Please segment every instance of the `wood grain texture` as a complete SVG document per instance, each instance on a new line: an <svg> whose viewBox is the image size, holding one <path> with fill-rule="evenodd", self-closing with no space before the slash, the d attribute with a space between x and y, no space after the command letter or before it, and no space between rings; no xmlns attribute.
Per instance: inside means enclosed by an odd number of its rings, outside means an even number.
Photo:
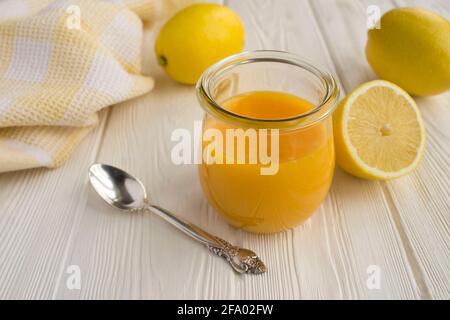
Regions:
<svg viewBox="0 0 450 320"><path fill-rule="evenodd" d="M319 288L334 288L333 294L327 292L327 297L358 298L394 297L392 298L419 297L419 292L411 271L406 263L406 254L396 231L382 190L378 185L353 178L337 170L330 195L319 212L307 226L293 231L292 255L296 265L296 269L299 280L300 297L309 298L317 298L322 296ZM248 42L251 49L269 48L292 51L324 66L333 72L335 70L329 45L321 35L316 20L322 17L314 16L308 1L283 1L283 3L270 1L261 1L247 2L232 2L246 23L246 28L255 32L248 33ZM366 286L366 268L372 264L380 266L385 277L382 290L368 290ZM338 78L344 77L346 73L339 73ZM316 261L307 258L315 255ZM317 274L317 270L322 269L323 274ZM271 17L266 15L270 11Z"/></svg>
<svg viewBox="0 0 450 320"><path fill-rule="evenodd" d="M175 166L170 159L172 130L179 128L193 129L193 121L203 117L193 88L176 84L157 66L153 56L153 44L157 25L146 31L144 45L144 70L156 78L155 91L138 99L113 107L108 116L102 114L102 122L66 165L56 170L34 170L0 175L0 298L113 299L253 299L274 298L299 299L450 298L449 208L449 95L417 100L426 121L429 139L425 157L418 171L407 177L388 183L367 182L354 178L337 169L329 196L316 214L301 227L277 235L259 236L239 231L227 225L209 206L201 191L195 165ZM424 5L449 17L449 4L445 1L396 0L392 1L315 0L249 1L230 0L225 2L240 15L245 25L248 49L278 49L297 53L335 73L342 85L344 94L363 82L375 78L365 60L364 49L366 38L366 8L369 3L380 5L382 11L406 3ZM86 171L90 163L96 161L117 165L138 176L145 184L152 200L231 242L252 248L261 255L270 268L267 274L258 277L236 275L227 264L156 217L144 214L125 215L106 206L88 186ZM366 285L368 265L378 265L381 269L382 283L381 290L369 290ZM66 268L71 265L80 266L82 279L82 290L68 290Z"/></svg>
<svg viewBox="0 0 450 320"><path fill-rule="evenodd" d="M427 135L427 145L425 154L420 167L415 173L404 178L385 185L390 191L394 203L405 229L405 233L409 239L415 255L419 262L425 276L425 281L430 293L431 297L438 299L450 299L450 293L450 157L450 97L450 92L438 96L415 99L419 106L426 123ZM430 1L420 0L396 0L395 4L399 6L417 6L429 9L440 14L450 20L450 2L439 0Z"/></svg>
<svg viewBox="0 0 450 320"><path fill-rule="evenodd" d="M401 237L408 256L409 261L423 298L448 298L450 282L449 277L450 266L449 247L450 229L449 180L448 175L450 171L449 160L449 129L448 124L450 120L450 96L448 93L437 97L416 99L425 119L428 133L428 142L426 152L421 165L416 172L398 180L378 183L390 208L392 218ZM344 2L333 2L321 0L312 2L316 15L321 15L325 18L320 20L323 33L333 53L333 59L341 76L343 87L347 90L352 90L362 83L376 78L365 60L364 50L366 39L366 8L370 5L378 5L383 13L397 6L418 6L430 9L440 13L448 18L450 14L441 1L374 1ZM340 41L332 41L338 33ZM358 67L349 69L350 64ZM332 19L333 23L327 23L328 19ZM354 17L350 20L345 17Z"/></svg>
<svg viewBox="0 0 450 320"><path fill-rule="evenodd" d="M69 291L62 281L57 292L57 298L133 298L188 299L212 297L225 298L233 289L233 279L237 277L221 259L212 256L208 251L156 217L149 215L124 215L104 205L92 191L88 201L89 205L83 218L80 229L73 242L73 246L67 265L79 265L85 277L82 291ZM170 137L174 129L180 128L193 129L193 121L202 119L202 112L196 100L193 87L180 85L170 80L156 64L153 52L154 38L156 31L147 32L144 42L145 68L155 78L156 86L153 92L132 102L115 107L110 117L102 146L99 151L97 161L113 164L132 172L143 181L153 201L226 238L231 228L218 218L208 207L199 185L196 166L176 166L171 162L170 155L172 144ZM212 276L218 279L208 281ZM207 227L210 222L214 228Z"/></svg>
<svg viewBox="0 0 450 320"><path fill-rule="evenodd" d="M107 115L104 111L100 117L100 123L96 130L90 134L70 160L60 168L52 170L38 169L7 173L0 176L0 299L27 299L31 298L46 299L51 299L62 274L62 263L65 259L70 241L80 221L81 214L84 210L87 198L86 175L89 166L93 161L97 150L100 144L105 121Z"/></svg>

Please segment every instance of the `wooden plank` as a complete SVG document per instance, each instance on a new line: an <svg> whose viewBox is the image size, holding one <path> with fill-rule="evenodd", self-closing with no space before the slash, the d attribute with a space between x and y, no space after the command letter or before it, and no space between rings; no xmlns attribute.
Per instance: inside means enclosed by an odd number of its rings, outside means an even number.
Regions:
<svg viewBox="0 0 450 320"><path fill-rule="evenodd" d="M86 173L90 164L94 159L101 139L107 112L103 112L100 118L100 125L86 139L72 157L60 168L51 170L45 169L37 169L0 174L0 299L50 299L61 276L66 271L61 269L61 263L66 257L68 244L81 219L87 199L86 178Z"/></svg>
<svg viewBox="0 0 450 320"><path fill-rule="evenodd" d="M450 126L450 92L438 96L416 99L426 123L427 133L427 143L426 152L421 165L415 173L404 178L385 185L392 196L392 200L396 207L400 218L415 254L425 275L425 281L433 298L450 299L450 197ZM394 2L400 6L416 6L429 9L450 20L450 5L449 1L397 0Z"/></svg>
<svg viewBox="0 0 450 320"><path fill-rule="evenodd" d="M125 215L109 208L91 191L83 219L72 242L66 265L80 265L82 277L82 289L70 291L65 285L65 281L61 281L56 293L57 298L88 298L111 299L118 298L139 299L170 299L177 298L196 299L212 297L219 298L231 297L235 283L239 278L222 259L213 256L202 246L194 242L158 218L147 214ZM208 207L199 185L196 166L175 166L170 159L172 143L170 139L173 130L179 128L193 129L193 121L202 119L202 112L197 102L193 86L180 85L169 79L155 62L153 47L157 27L146 31L144 43L144 67L155 78L156 86L154 91L139 99L114 107L97 160L119 166L133 173L143 181L153 201L187 218L191 221L231 241L236 241L233 230Z"/></svg>
<svg viewBox="0 0 450 320"><path fill-rule="evenodd" d="M304 228L293 231L292 253L286 255L294 260L285 264L295 265L293 281L297 280L300 296L306 298L340 297L347 298L393 298L418 297L419 292L407 263L404 250L389 215L389 208L383 200L384 196L382 189L376 185L354 179L337 170L330 196L318 214ZM249 42L252 48L266 48L286 50L297 53L324 65L334 72L332 58L328 51L327 43L323 39L307 2L303 1L277 3L269 2L236 2L236 8L240 8L241 16L248 17L247 30L251 30ZM373 264L378 265L383 271L383 284L381 290L370 290L366 287L367 267ZM307 244L314 244L314 248L309 248ZM352 15L345 18L352 21ZM312 256L315 263L310 262Z"/></svg>
<svg viewBox="0 0 450 320"><path fill-rule="evenodd" d="M292 275L290 281L298 281L297 292L304 298L375 298L379 297L390 298L419 297L419 291L407 262L406 255L389 214L389 208L384 198L383 190L378 185L354 179L337 170L333 187L329 197L318 214L304 227L291 232L294 241L286 240L288 251L284 256L288 257L289 271ZM236 1L230 3L240 14L246 24L247 30L253 30L247 35L250 49L280 49L294 52L316 61L334 71L332 60L327 45L319 32L310 8L306 1L276 3L268 1L240 2ZM366 268L373 264L380 266L383 273L383 284L381 290L368 290L366 286ZM254 293L263 291L261 287L255 287ZM278 243L278 249L287 246L283 243ZM246 236L247 241L251 244L251 236ZM339 73L339 78L343 78L346 73ZM316 15L316 19L326 19ZM327 23L332 23L332 19L327 19ZM289 232L283 236L290 238Z"/></svg>
<svg viewBox="0 0 450 320"><path fill-rule="evenodd" d="M191 129L193 121L202 117L192 88L175 84L157 68L153 59L153 32L147 32L145 43L145 66L156 78L156 91L139 99L114 107L97 160L120 166L141 177L155 201L213 232L235 243L252 247L263 256L271 268L269 274L259 277L241 277L234 274L224 262L216 258L157 218L145 215L128 216L111 210L87 187L86 167L94 160L102 136L101 130L91 136L64 167L53 171L38 170L0 175L0 298L195 298L393 298L448 297L448 279L442 271L448 270L448 232L442 231L441 225L448 225L448 215L420 215L423 209L448 209L443 201L448 198L448 180L438 179L434 173L429 186L422 183L427 176L414 178L413 191L428 201L414 202L398 213L399 220L391 212L412 198L409 189L403 186L391 190L389 186L354 179L338 170L331 193L318 213L303 226L292 231L272 236L256 236L237 231L226 224L208 206L198 185L196 168L192 166L174 166L170 160L170 135L173 129L183 127ZM357 68L365 62L351 57L361 51L364 40L359 33L352 34L352 24L362 20L346 12L365 16L365 11L356 10L348 0L335 10L316 10L326 3L311 2L314 12L306 1L233 1L229 3L241 16L246 24L249 48L282 49L299 53L336 71L346 90L358 83L373 76L367 67ZM419 103L431 108L424 116L435 133L432 151L437 156L425 158L420 171L427 161L435 170L448 168L448 121L440 117L447 107L440 96ZM382 273L382 289L371 291L366 288L366 267L371 264L380 265ZM68 290L66 268L71 265L81 266L82 290ZM347 33L348 39L337 41L335 34ZM441 193L438 200L429 195L436 190ZM324 32L326 42L318 30L319 25ZM401 233L396 233L403 224L407 225ZM342 56L336 54L344 43ZM327 0L325 8L334 8ZM439 237L432 234L437 226ZM340 19L354 20L344 24ZM365 69L362 74L353 69ZM345 69L350 64L352 71Z"/></svg>
<svg viewBox="0 0 450 320"><path fill-rule="evenodd" d="M385 201L390 208L393 221L400 235L407 252L407 257L423 298L449 298L450 294L449 290L450 282L449 277L450 263L449 248L450 224L449 187L450 131L448 125L450 118L450 93L435 97L416 99L426 122L428 137L427 149L422 163L416 172L398 180L378 183L384 194ZM450 11L444 8L444 2L434 1L366 1L354 2L350 1L334 2L321 0L312 2L315 14L325 16L320 26L330 48L336 67L342 75L341 79L345 90L352 90L363 82L376 78L365 59L364 50L366 39L366 9L368 5L379 5L383 13L396 5L403 6L420 5L434 10L447 17ZM340 41L332 41L338 36Z"/></svg>
<svg viewBox="0 0 450 320"><path fill-rule="evenodd" d="M192 128L192 121L202 117L192 88L178 85L171 81L156 68L153 61L150 65L156 78L156 90L149 95L116 108L111 117L98 160L118 165L141 177L155 201L213 232L237 244L252 247L266 260L270 268L269 273L260 277L241 277L233 273L225 263L156 218L142 215L128 216L113 212L91 193L82 222L72 242L66 265L80 265L84 284L81 291L69 291L62 280L56 294L58 298L225 298L233 299L250 298L414 298L420 296L400 241L390 217L382 189L377 185L356 180L338 171L330 196L316 215L303 226L292 231L270 236L257 236L238 231L225 224L207 205L199 186L195 167L173 165L170 160L170 135L173 129L183 127ZM249 48L283 49L299 53L333 69L326 45L317 29L311 9L306 1L287 1L282 3L270 1L230 1L230 6L238 12L246 26ZM383 272L382 289L372 291L366 288L367 266L378 264ZM147 33L146 52L151 52L152 35Z"/></svg>

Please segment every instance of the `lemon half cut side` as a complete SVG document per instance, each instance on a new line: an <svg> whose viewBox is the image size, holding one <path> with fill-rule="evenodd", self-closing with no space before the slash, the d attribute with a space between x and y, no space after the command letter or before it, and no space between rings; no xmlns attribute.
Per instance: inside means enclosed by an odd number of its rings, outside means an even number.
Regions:
<svg viewBox="0 0 450 320"><path fill-rule="evenodd" d="M373 180L387 180L397 178L413 171L419 163L424 152L426 136L424 124L419 110L414 100L402 89L396 85L382 80L376 80L364 84L355 90L341 102L333 116L336 150L336 161L344 170L358 177Z"/></svg>

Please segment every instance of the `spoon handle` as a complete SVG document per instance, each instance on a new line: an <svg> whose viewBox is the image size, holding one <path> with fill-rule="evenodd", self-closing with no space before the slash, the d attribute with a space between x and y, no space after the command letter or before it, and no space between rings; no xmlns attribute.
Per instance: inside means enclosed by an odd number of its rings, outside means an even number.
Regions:
<svg viewBox="0 0 450 320"><path fill-rule="evenodd" d="M164 208L151 204L146 207L146 209L156 214L192 238L203 244L215 254L226 259L230 263L234 270L240 273L262 273L266 271L265 265L262 262L253 251L235 246L220 238L209 233L197 226L177 216Z"/></svg>

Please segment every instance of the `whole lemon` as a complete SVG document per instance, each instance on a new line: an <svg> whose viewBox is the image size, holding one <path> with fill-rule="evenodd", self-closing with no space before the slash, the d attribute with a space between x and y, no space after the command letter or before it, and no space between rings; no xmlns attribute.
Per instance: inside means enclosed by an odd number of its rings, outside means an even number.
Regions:
<svg viewBox="0 0 450 320"><path fill-rule="evenodd" d="M398 85L412 95L423 96L435 95L450 89L450 23L444 18L432 12L419 8L398 8L385 13L381 19L380 29L373 29L369 31L366 49L366 55L369 63L380 78L390 81Z"/></svg>
<svg viewBox="0 0 450 320"><path fill-rule="evenodd" d="M206 68L225 57L242 51L244 44L244 29L239 17L228 7L217 4L200 3L192 5L180 11L163 26L157 38L155 48L158 61L172 79L184 84L195 84L198 79Z"/></svg>

